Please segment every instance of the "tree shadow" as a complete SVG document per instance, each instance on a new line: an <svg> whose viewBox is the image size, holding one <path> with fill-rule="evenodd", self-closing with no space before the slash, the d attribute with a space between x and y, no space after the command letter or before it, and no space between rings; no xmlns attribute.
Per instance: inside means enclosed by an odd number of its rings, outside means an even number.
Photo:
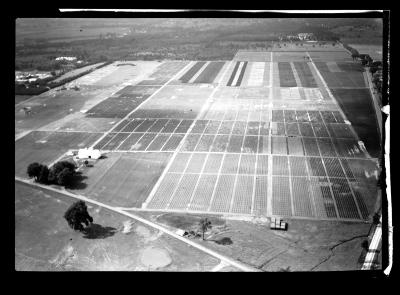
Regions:
<svg viewBox="0 0 400 295"><path fill-rule="evenodd" d="M117 229L112 227L102 227L104 226L98 224L92 223L91 225L85 228L82 232L85 235L82 237L89 239L103 239L114 235L117 231Z"/></svg>
<svg viewBox="0 0 400 295"><path fill-rule="evenodd" d="M83 182L83 181L89 177L86 176L81 174L83 173L79 171L77 172L76 172L72 178L70 183L65 187L68 189L74 190L78 190L85 189L87 186L87 184Z"/></svg>

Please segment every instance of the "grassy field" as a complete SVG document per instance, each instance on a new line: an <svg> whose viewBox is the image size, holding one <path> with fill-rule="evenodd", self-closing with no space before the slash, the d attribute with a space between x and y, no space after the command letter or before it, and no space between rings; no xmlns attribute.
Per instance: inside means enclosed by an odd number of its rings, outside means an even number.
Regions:
<svg viewBox="0 0 400 295"><path fill-rule="evenodd" d="M15 95L15 104L21 103L22 102L30 98L31 97L33 96L29 95Z"/></svg>
<svg viewBox="0 0 400 295"><path fill-rule="evenodd" d="M53 192L40 190L16 181L15 186L15 270L20 271L147 271L151 270L164 271L208 271L218 264L218 260L160 232L126 217L99 207L88 204L88 210L94 221L93 225L84 233L76 232L69 228L63 217L64 212L75 200Z"/></svg>
<svg viewBox="0 0 400 295"><path fill-rule="evenodd" d="M383 50L382 45L362 44L349 44L352 48L356 49L360 54L369 54L373 60L382 60L383 56Z"/></svg>
<svg viewBox="0 0 400 295"><path fill-rule="evenodd" d="M97 63L95 64L94 64L70 71L62 75L53 81L54 82L58 82L68 78L76 76L84 72L95 68L103 64L104 63Z"/></svg>

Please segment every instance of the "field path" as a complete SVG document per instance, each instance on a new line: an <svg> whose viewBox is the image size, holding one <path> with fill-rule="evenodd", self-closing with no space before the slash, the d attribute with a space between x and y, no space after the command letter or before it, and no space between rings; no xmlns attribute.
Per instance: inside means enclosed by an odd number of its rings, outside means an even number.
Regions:
<svg viewBox="0 0 400 295"><path fill-rule="evenodd" d="M257 269L227 257L220 254L188 239L178 235L172 231L169 230L155 223L134 214L126 212L122 210L88 198L83 196L74 194L64 190L57 189L52 187L39 184L16 176L15 180L32 186L51 191L61 194L99 206L120 214L127 216L151 227L169 235L193 247L210 255L243 271L250 272L254 272L261 271Z"/></svg>

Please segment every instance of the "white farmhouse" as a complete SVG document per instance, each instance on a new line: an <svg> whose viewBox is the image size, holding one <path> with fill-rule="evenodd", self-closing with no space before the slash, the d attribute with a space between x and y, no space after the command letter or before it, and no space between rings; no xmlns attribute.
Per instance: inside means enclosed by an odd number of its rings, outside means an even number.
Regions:
<svg viewBox="0 0 400 295"><path fill-rule="evenodd" d="M77 157L79 159L99 159L101 156L101 152L97 149L89 148L85 148L83 149L79 149Z"/></svg>

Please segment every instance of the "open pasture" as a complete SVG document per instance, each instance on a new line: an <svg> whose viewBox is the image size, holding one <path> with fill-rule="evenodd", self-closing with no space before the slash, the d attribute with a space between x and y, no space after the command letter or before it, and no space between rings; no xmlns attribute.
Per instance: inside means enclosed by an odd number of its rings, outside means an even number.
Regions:
<svg viewBox="0 0 400 295"><path fill-rule="evenodd" d="M309 54L311 58L314 62L320 62L341 61L352 61L351 55L349 52L342 48L342 50L336 51L326 51L328 52L320 51L310 51Z"/></svg>
<svg viewBox="0 0 400 295"><path fill-rule="evenodd" d="M329 88L341 88L345 87L352 88L363 87L367 87L365 78L363 72L361 72L359 67L350 64L342 63L337 63L341 71L340 72L336 71L332 72L329 68L325 62L315 62L315 66L316 65L319 71L326 82Z"/></svg>
<svg viewBox="0 0 400 295"><path fill-rule="evenodd" d="M271 62L271 52L265 51L251 51L239 50L235 55L233 59L235 61L240 61L259 62Z"/></svg>
<svg viewBox="0 0 400 295"><path fill-rule="evenodd" d="M188 65L189 61L166 61L164 62L159 64L157 68L155 68L154 72L145 79L138 83L138 85L160 85L160 86L164 84L169 80L176 74L186 66Z"/></svg>
<svg viewBox="0 0 400 295"><path fill-rule="evenodd" d="M27 177L26 170L28 165L34 162L42 163L48 165L70 149L75 149L88 147L98 139L103 133L72 132L55 132L33 131L31 132L15 142L15 175L22 177Z"/></svg>
<svg viewBox="0 0 400 295"><path fill-rule="evenodd" d="M112 118L122 118L131 112L140 104L148 98L152 93L156 91L159 87L147 86L149 87L137 86L127 86L118 92L113 96L101 102L86 112L87 116L91 117Z"/></svg>

